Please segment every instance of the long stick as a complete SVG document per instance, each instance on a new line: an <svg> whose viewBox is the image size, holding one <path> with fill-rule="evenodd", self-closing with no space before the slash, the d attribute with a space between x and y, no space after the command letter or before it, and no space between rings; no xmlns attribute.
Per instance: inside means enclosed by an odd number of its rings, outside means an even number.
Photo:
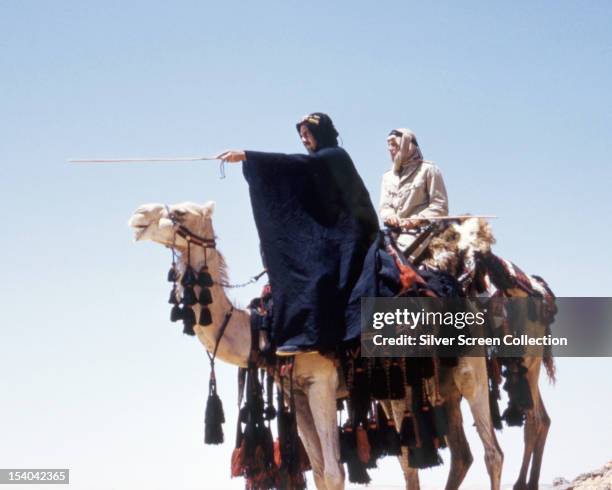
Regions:
<svg viewBox="0 0 612 490"><path fill-rule="evenodd" d="M107 159L73 159L67 161L70 163L137 163L160 162L184 162L195 161L218 160L218 156L206 156L202 157L176 157L160 158L156 157L148 158L129 158Z"/></svg>
<svg viewBox="0 0 612 490"><path fill-rule="evenodd" d="M414 220L427 221L435 221L454 220L458 219L479 218L489 219L494 218L499 218L494 215L455 215L453 216L426 217L420 217L416 216L411 218L407 218L400 220L402 222Z"/></svg>

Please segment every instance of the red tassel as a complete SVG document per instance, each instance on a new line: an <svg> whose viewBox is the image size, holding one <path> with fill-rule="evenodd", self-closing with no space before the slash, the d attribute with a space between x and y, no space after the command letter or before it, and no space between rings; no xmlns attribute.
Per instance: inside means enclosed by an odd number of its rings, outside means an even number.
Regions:
<svg viewBox="0 0 612 490"><path fill-rule="evenodd" d="M362 463L366 464L370 461L371 455L371 450L368 438L367 432L363 426L360 425L356 428L355 433L357 450L357 454L359 459Z"/></svg>
<svg viewBox="0 0 612 490"><path fill-rule="evenodd" d="M231 458L231 476L232 478L236 477L243 476L245 471L243 463L244 449L244 441L242 441L240 447L234 448Z"/></svg>
<svg viewBox="0 0 612 490"><path fill-rule="evenodd" d="M282 465L282 458L281 453L280 442L278 438L274 441L273 451L274 455L274 462L279 469Z"/></svg>

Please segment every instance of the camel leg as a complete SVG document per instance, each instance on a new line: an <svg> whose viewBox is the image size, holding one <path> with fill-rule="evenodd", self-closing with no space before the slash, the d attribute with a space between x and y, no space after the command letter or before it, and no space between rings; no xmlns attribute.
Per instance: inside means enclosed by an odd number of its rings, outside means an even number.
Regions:
<svg viewBox="0 0 612 490"><path fill-rule="evenodd" d="M537 433L536 422L533 409L527 412L524 427L524 449L522 463L518 478L514 485L514 490L527 490L526 479L529 466L535 445Z"/></svg>
<svg viewBox="0 0 612 490"><path fill-rule="evenodd" d="M487 385L479 387L474 398L474 403L470 404L473 416L477 430L485 449L485 462L489 476L492 490L499 490L501 483L501 477L503 462L503 453L498 443L494 430L491 418ZM468 399L468 402L472 401Z"/></svg>
<svg viewBox="0 0 612 490"><path fill-rule="evenodd" d="M447 480L446 486L446 490L454 490L459 488L473 462L473 458L463 427L463 421L460 404L461 400L459 392L451 398L446 398L445 407L447 412L449 428L448 433L446 437L450 452L451 458L451 466Z"/></svg>
<svg viewBox="0 0 612 490"><path fill-rule="evenodd" d="M477 431L485 449L485 462L490 479L491 490L500 490L503 459L503 453L496 438L491 417L488 390L488 383L485 359L481 357L466 357L460 359L459 364L455 369L455 381L458 388L468 401Z"/></svg>
<svg viewBox="0 0 612 490"><path fill-rule="evenodd" d="M314 421L306 395L301 389L294 388L294 392L297 422L299 435L303 443L311 465L314 479L317 490L327 490L324 475L324 465L323 454L318 434L316 430Z"/></svg>
<svg viewBox="0 0 612 490"><path fill-rule="evenodd" d="M411 405L411 400L408 387L407 388L407 397L403 400L395 400L391 401L387 400L382 400L381 403L387 417L392 417L397 430L400 430L404 414L405 407ZM409 466L408 448L403 446L401 448L402 454L397 457L404 475L406 490L420 490L420 485L418 475L418 470Z"/></svg>
<svg viewBox="0 0 612 490"><path fill-rule="evenodd" d="M546 412L540 396L538 384L541 362L541 358L535 357L533 358L525 358L525 364L528 370L527 377L533 402L533 409L527 412L524 429L524 450L522 463L519 475L514 486L514 490L524 490L538 487L539 476L544 447L547 436L550 420ZM532 466L530 477L529 488L527 485L527 475L529 468L531 462Z"/></svg>
<svg viewBox="0 0 612 490"><path fill-rule="evenodd" d="M327 490L344 490L344 469L340 461L339 437L336 416L336 394L338 387L338 375L336 367L333 361L323 356L312 354L304 354L296 357L294 374L299 386L306 395L312 418L320 444L323 460L323 477Z"/></svg>
<svg viewBox="0 0 612 490"><path fill-rule="evenodd" d="M548 432L551 424L551 420L547 413L540 395L538 397L538 409L536 415L538 422L538 428L531 466L528 487L531 490L536 490L538 487L543 454Z"/></svg>

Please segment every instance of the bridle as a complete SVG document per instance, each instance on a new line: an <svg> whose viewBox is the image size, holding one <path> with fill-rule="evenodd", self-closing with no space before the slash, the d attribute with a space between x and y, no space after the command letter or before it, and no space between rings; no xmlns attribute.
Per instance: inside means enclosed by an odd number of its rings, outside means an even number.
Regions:
<svg viewBox="0 0 612 490"><path fill-rule="evenodd" d="M204 326L212 325L212 316L208 307L213 301L209 287L216 285L224 287L242 287L255 282L266 272L265 270L252 278L246 283L234 285L213 280L207 265L208 249L216 249L216 238L203 237L193 232L183 225L179 221L168 205L164 204L168 218L172 223L174 232L171 245L165 245L172 250L172 266L168 274L168 281L174 283L169 302L174 304L171 315L171 321L183 320L184 326L183 332L190 335L196 335L193 326L197 324ZM187 243L187 255L186 268L180 281L183 286L183 296L180 302L176 296L178 276L176 265L176 260L178 253L176 249L176 236L183 238ZM231 306L225 314L216 339L212 356L206 351L214 370L214 361L221 339L225 332L235 308ZM191 245L200 246L204 251L204 264L200 271L195 271L191 263ZM200 318L196 319L192 306L197 303L201 306ZM199 286L200 292L197 298L193 286Z"/></svg>
<svg viewBox="0 0 612 490"><path fill-rule="evenodd" d="M194 233L181 224L177 219L174 213L170 209L168 205L164 204L169 220L171 221L175 229L173 239L173 244L168 248L175 248L176 235L177 235L186 240L188 244L192 243L205 249L209 248L216 249L216 241L214 237L212 238L202 237Z"/></svg>
<svg viewBox="0 0 612 490"><path fill-rule="evenodd" d="M198 235L179 223L175 216L170 210L169 205L164 205L168 215L168 219L172 222L175 228L172 245L166 245L166 247L171 248L173 252L173 264L176 246L175 245L177 235L187 241L188 245L188 263L190 252L189 248L191 243L192 244L202 247L205 252L205 264L206 262L206 249L216 249L216 241L214 237L212 238L203 237ZM225 282L217 281L213 281L213 284L221 286L225 288L241 288L257 282L268 271L264 268L261 272L251 277L247 281L240 283L232 284Z"/></svg>

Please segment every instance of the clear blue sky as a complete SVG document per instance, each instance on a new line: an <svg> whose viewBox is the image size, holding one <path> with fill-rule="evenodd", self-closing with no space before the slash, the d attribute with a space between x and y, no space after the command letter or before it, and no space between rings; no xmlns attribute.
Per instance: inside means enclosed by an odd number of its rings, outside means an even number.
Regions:
<svg viewBox="0 0 612 490"><path fill-rule="evenodd" d="M227 179L220 181L216 164L80 167L65 164L72 157L211 154L229 147L294 152L302 150L293 123L306 112L323 111L330 113L374 200L378 200L381 174L389 167L384 138L392 127L411 127L418 135L425 157L439 163L450 194L451 212L495 213L496 252L547 279L560 296L610 296L610 191L612 164L612 5L609 1L477 2L352 2L54 1L0 1L0 218L4 228L1 241L0 434L0 467L71 467L73 489L196 488L243 488L240 480L228 481L231 443L217 449L202 446L202 424L208 368L201 346L168 321L166 271L171 257L154 244L133 244L126 222L135 207L146 202L216 201L215 226L234 281L242 281L260 269L257 238L240 168L227 168ZM543 483L558 475L570 477L610 460L610 359L560 359L557 387L544 386L544 397L553 422L543 466ZM519 467L522 433L506 428L499 438L506 455L503 482L514 482ZM223 366L219 373L228 419L226 439L233 440L235 369ZM471 485L486 485L482 450L466 412L467 430L476 461L467 478ZM398 463L388 460L373 476L374 484L401 483ZM422 484L439 488L448 468L422 472ZM255 287L234 294L243 305L260 291Z"/></svg>

